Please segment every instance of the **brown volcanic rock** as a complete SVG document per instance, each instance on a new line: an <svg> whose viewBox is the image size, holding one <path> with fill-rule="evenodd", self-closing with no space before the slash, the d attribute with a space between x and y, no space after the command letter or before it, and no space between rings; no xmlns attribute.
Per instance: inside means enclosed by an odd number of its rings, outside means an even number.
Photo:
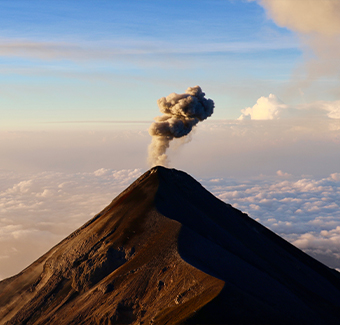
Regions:
<svg viewBox="0 0 340 325"><path fill-rule="evenodd" d="M13 277L0 282L0 324L120 324L146 322L162 323L171 319L173 323L181 321L215 297L223 287L222 281L199 270L184 261L178 253L178 236L181 228L181 224L160 214L155 207L154 201L159 182L157 169L152 169L141 177L119 196L99 214L56 246L25 270Z"/></svg>
<svg viewBox="0 0 340 325"><path fill-rule="evenodd" d="M100 213L19 274L0 282L0 324L174 324L178 323L197 324L338 324L340 317L340 274L318 262L239 211L217 199L186 173L157 166L144 174Z"/></svg>

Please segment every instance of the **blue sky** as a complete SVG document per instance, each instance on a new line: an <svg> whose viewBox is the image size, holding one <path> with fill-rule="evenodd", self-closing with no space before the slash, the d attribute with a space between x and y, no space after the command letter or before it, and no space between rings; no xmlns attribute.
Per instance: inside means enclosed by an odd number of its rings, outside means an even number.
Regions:
<svg viewBox="0 0 340 325"><path fill-rule="evenodd" d="M199 124L190 144L184 147L191 154L179 154L171 150L173 166L206 176L215 173L221 175L251 176L283 170L288 173L302 175L305 168L308 174L323 177L336 172L340 114L340 64L337 53L340 53L340 10L338 2L301 0L271 1L267 0L245 1L218 0L212 1L34 1L0 1L0 149L3 154L0 159L0 170L46 170L91 171L102 168L147 168L147 147L151 140L148 129L154 118L160 115L156 100L173 92L184 93L187 88L198 84L215 103L214 114L205 122ZM196 157L196 168L190 169L192 157ZM226 151L233 157L226 162ZM201 153L204 145L209 155Z"/></svg>
<svg viewBox="0 0 340 325"><path fill-rule="evenodd" d="M231 119L238 117L241 109L254 104L259 97L274 92L280 95L290 78L292 71L301 58L301 52L296 36L285 28L280 28L266 16L265 10L255 2L237 1L26 1L1 1L0 40L0 80L2 88L0 96L2 123L15 128L42 127L38 122L53 121L86 120L151 120L157 113L156 99L174 92L182 93L189 86L200 85L208 96L215 100L217 108L214 118Z"/></svg>

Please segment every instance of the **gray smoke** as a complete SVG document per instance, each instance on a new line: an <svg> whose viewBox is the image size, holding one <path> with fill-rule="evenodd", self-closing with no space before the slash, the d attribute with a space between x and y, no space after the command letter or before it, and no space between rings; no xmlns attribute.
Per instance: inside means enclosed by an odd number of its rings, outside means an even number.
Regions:
<svg viewBox="0 0 340 325"><path fill-rule="evenodd" d="M155 122L149 127L149 133L152 137L152 141L149 147L149 165L154 166L159 165L168 166L168 158L166 154L167 149L174 138L181 138L188 135L197 123L204 120L213 114L214 106L213 100L205 98L205 94L199 86L189 87L184 94L179 94L173 93L165 97L160 98L157 102L160 110L164 115L155 118Z"/></svg>

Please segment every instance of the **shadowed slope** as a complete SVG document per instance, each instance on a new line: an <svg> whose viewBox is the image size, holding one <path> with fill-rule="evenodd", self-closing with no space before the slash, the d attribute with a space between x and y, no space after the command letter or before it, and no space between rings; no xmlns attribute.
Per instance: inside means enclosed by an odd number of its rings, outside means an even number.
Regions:
<svg viewBox="0 0 340 325"><path fill-rule="evenodd" d="M180 222L182 226L178 240L179 253L184 260L207 273L217 277L226 283L220 295L198 313L190 322L194 323L220 324L225 322L234 324L293 323L317 324L338 323L340 316L340 274L315 260L241 212L224 203L203 188L200 184L183 172L161 168L159 172L160 185L156 197L156 208L164 215Z"/></svg>
<svg viewBox="0 0 340 325"><path fill-rule="evenodd" d="M34 263L17 275L0 282L0 324L168 324L185 323L200 324L256 323L278 324L282 323L317 324L337 323L340 318L340 275L302 252L241 212L217 199L186 173L157 166L144 174L99 214L56 246Z"/></svg>

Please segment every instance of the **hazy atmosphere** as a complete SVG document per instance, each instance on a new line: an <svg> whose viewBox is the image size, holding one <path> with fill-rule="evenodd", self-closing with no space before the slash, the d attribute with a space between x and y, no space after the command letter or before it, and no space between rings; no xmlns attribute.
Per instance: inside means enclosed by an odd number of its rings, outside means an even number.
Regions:
<svg viewBox="0 0 340 325"><path fill-rule="evenodd" d="M109 204L111 200L150 167L149 147L152 142L150 127L160 122L162 98L178 99L201 96L197 85L205 94L206 112L195 120L190 134L180 138L173 136L162 159L152 158L151 165L159 163L188 172L220 199L236 207L330 267L340 269L340 60L340 3L332 0L238 1L81 1L0 1L0 83L0 279L13 275L21 270Z"/></svg>

